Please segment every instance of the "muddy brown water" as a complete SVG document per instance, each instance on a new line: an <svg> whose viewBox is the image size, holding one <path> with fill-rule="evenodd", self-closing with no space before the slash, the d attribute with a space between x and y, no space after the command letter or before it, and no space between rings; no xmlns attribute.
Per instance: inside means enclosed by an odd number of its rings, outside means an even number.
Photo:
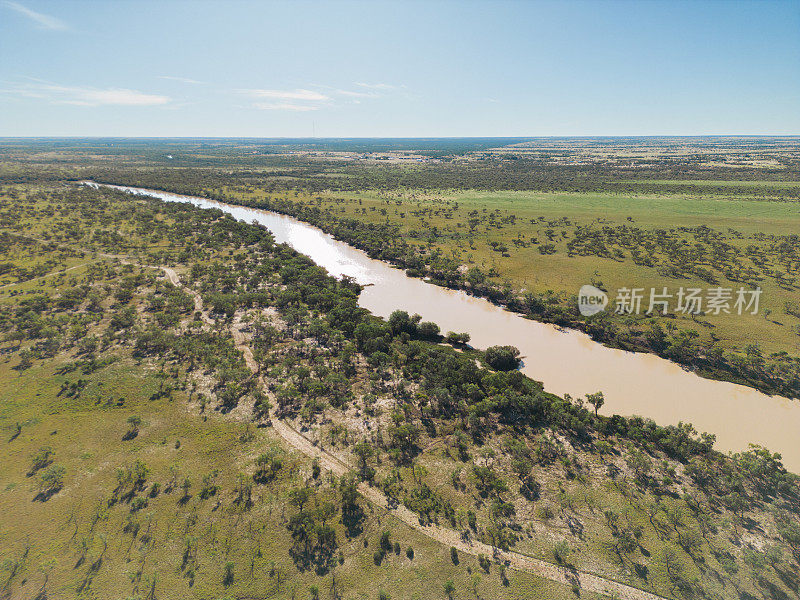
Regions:
<svg viewBox="0 0 800 600"><path fill-rule="evenodd" d="M672 362L654 355L629 352L606 347L580 332L533 321L460 291L446 289L406 275L403 271L333 238L315 227L291 217L276 213L159 191L121 186L110 187L171 202L187 202L202 208L217 208L245 222L256 221L271 231L277 242L286 243L337 277L346 275L367 286L360 295L359 304L378 316L387 317L396 309L420 314L424 320L436 322L443 331L469 332L472 345L477 348L508 344L519 348L525 361L521 369L526 375L542 382L546 390L559 395L567 393L577 398L599 391L605 394L604 414L641 415L662 424L692 423L698 431L714 433L717 438L716 448L723 451L747 450L749 443L757 443L782 454L785 465L794 472L800 472L800 402L777 396L769 396L749 387L702 378Z"/></svg>

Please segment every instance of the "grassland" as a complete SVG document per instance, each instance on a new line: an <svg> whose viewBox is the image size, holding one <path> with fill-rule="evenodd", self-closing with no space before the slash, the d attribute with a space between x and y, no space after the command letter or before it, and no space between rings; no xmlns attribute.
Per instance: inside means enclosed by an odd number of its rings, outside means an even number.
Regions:
<svg viewBox="0 0 800 600"><path fill-rule="evenodd" d="M390 222L399 225L403 237L423 248L433 248L465 265L496 271L500 281L509 281L515 289L542 292L549 290L573 296L583 284L600 281L611 293L623 287L667 288L675 293L678 287L705 289L714 285L690 273L680 277L659 275L656 268L634 263L630 257L570 256L566 247L577 227L634 227L647 230L707 227L726 234L726 238L743 256L748 245L769 246L756 238L795 235L800 229L800 210L795 202L753 202L736 198L724 199L674 195L633 197L617 194L544 193L528 192L455 192L436 194L410 191L395 195L362 193L349 196L335 195L348 201L328 200L344 217L355 217L368 223ZM766 354L783 351L800 355L800 317L786 312L786 306L799 302L797 283L785 286L766 276L756 283L763 289L761 311L756 315L721 314L692 319L689 315L673 314L671 321L698 332L703 340L715 339L724 349L741 348L757 342ZM482 217L495 212L491 225L469 229L469 219L474 210ZM718 284L736 289L743 282L730 281L718 273ZM539 245L550 242L555 245L555 254L541 254ZM697 241L689 232L678 233L678 240L693 244ZM741 238L729 235L730 229L744 234ZM547 235L548 229L554 233L552 241ZM503 221L513 216L513 223ZM437 235L429 235L435 227ZM766 318L764 308L771 312Z"/></svg>
<svg viewBox="0 0 800 600"><path fill-rule="evenodd" d="M461 288L539 320L584 330L599 342L624 349L657 353L709 377L750 385L771 394L800 398L800 327L797 148L795 138L630 139L626 140L532 140L493 150L481 144L462 153L421 151L422 163L399 164L407 143L392 161L376 160L388 152L386 142L362 143L356 151L341 144L283 143L116 143L113 152L93 141L71 146L58 142L8 146L9 159L0 166L0 175L11 182L40 177L96 180L200 195L289 213L312 223L365 251L442 285ZM576 291L589 282L608 291L612 302L621 288L642 288L645 307L651 290L673 294L669 314L638 315L605 313L585 319L577 312ZM704 310L693 315L675 310L679 288L707 290L718 287L732 291L762 289L758 314L741 314L729 303L730 313Z"/></svg>
<svg viewBox="0 0 800 600"><path fill-rule="evenodd" d="M0 365L0 592L4 597L103 598L553 598L596 597L578 584L563 585L506 565L503 551L540 558L576 582L587 572L624 584L631 599L643 588L666 598L790 598L798 596L798 482L762 448L731 458L722 457L688 429L662 428L642 420L598 417L581 402L555 398L518 373L487 369L482 353L449 347L403 318L386 323L356 308L357 288L334 280L286 247L275 246L263 228L239 223L211 211L61 184L7 186L1 191L0 218L7 283L0 296L3 359ZM462 537L494 545L499 554L482 558L449 547L423 528L409 526L372 500L377 493ZM293 426L326 461L313 460L279 433ZM352 467L343 477L333 476L324 466L335 460Z"/></svg>
<svg viewBox="0 0 800 600"><path fill-rule="evenodd" d="M496 598L573 597L569 588L525 573L509 571L505 586L497 574L474 581L477 562L466 557L459 567L449 561L449 549L408 527L379 508L366 504L356 535L335 523L339 544L333 566L316 570L292 560L293 538L286 526L291 508L289 490L304 487L334 495L328 476L312 475L312 459L286 446L271 428L257 427L249 413L217 411L217 371L208 365L197 371L171 356L138 352L126 330L109 325L117 312L131 306L143 315L136 327L147 327L154 299L170 288L160 269L135 265L184 251L184 241L167 242L132 218L123 201L115 212L90 200L81 209L93 207L91 221L120 236L93 237L90 229L65 231L58 223L76 210L61 211L60 193L44 202L40 191L3 191L2 212L16 215L4 225L4 258L14 265L0 296L0 312L6 318L40 298L62 297L81 287L98 305L88 309L84 303L37 311L33 322L44 327L30 339L7 335L0 367L0 453L0 595L4 598L235 598L309 598L316 589L322 597L377 598L379 590L389 590L393 598L442 598L444 582L451 580L457 590L475 589ZM246 505L236 501L242 475L251 479L256 456L275 450L283 465L275 479L255 486ZM376 565L371 555L385 530L404 550ZM124 475L141 464L144 479L128 489ZM43 474L54 467L63 468L63 478L52 488ZM132 294L114 297L132 276L137 283ZM221 245L211 253L223 260L238 250ZM85 339L100 340L98 347L88 350L79 344ZM139 219L148 214L146 203L138 202ZM45 465L31 465L46 448ZM49 272L39 275L34 265L47 265ZM131 416L140 420L132 436ZM230 334L218 329L219 337L230 340ZM178 268L188 278L187 265Z"/></svg>

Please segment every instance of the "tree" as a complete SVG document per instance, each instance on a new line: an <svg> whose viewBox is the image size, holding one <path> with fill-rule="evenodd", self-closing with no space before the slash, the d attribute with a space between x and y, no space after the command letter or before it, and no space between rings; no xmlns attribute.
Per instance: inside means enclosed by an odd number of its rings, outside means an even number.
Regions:
<svg viewBox="0 0 800 600"><path fill-rule="evenodd" d="M49 446L46 446L41 448L32 458L32 465L28 475L32 475L51 464L53 460L54 452Z"/></svg>
<svg viewBox="0 0 800 600"><path fill-rule="evenodd" d="M374 448L366 440L362 440L354 446L353 450L358 459L358 472L362 480L371 480L375 474L375 469L370 466L368 461L372 458L375 452Z"/></svg>
<svg viewBox="0 0 800 600"><path fill-rule="evenodd" d="M256 469L252 479L258 483L265 483L271 481L283 467L283 462L278 450L271 448L257 457L256 461Z"/></svg>
<svg viewBox="0 0 800 600"><path fill-rule="evenodd" d="M343 475L340 482L340 487L342 507L343 513L348 513L355 510L357 506L358 491L356 481L352 476L348 477Z"/></svg>
<svg viewBox="0 0 800 600"><path fill-rule="evenodd" d="M290 503L297 507L301 513L302 512L306 503L307 503L310 498L311 494L310 490L306 487L298 487L300 488L295 488L289 491L289 497Z"/></svg>
<svg viewBox="0 0 800 600"><path fill-rule="evenodd" d="M478 589L481 582L481 577L478 573L474 573L471 579L471 585L473 593L477 599L480 597L479 594Z"/></svg>
<svg viewBox="0 0 800 600"><path fill-rule="evenodd" d="M421 338L427 340L435 340L439 338L440 334L440 329L438 325L432 322L421 322L417 327L417 335Z"/></svg>
<svg viewBox="0 0 800 600"><path fill-rule="evenodd" d="M637 480L642 483L646 483L652 469L652 461L644 452L634 447L625 458L627 465L632 469Z"/></svg>
<svg viewBox="0 0 800 600"><path fill-rule="evenodd" d="M48 497L58 492L63 486L64 475L66 470L63 466L55 464L49 467L40 475L39 484L41 493L44 497Z"/></svg>
<svg viewBox="0 0 800 600"><path fill-rule="evenodd" d="M520 363L520 352L515 346L490 346L485 352L485 358L487 363L493 368L500 371L510 371L518 368Z"/></svg>
<svg viewBox="0 0 800 600"><path fill-rule="evenodd" d="M595 414L597 417L599 409L604 405L604 397L603 392L600 391L593 394L589 394L586 396L587 402L593 406L595 410Z"/></svg>
<svg viewBox="0 0 800 600"><path fill-rule="evenodd" d="M207 499L217 494L219 487L216 483L216 479L220 471L216 469L202 477L202 488L198 496L202 499Z"/></svg>
<svg viewBox="0 0 800 600"><path fill-rule="evenodd" d="M665 545L662 550L660 558L671 581L680 581L685 570L685 566L680 560L678 552L669 545Z"/></svg>
<svg viewBox="0 0 800 600"><path fill-rule="evenodd" d="M29 369L33 364L32 357L33 359L33 354L31 350L27 349L23 349L19 354L20 358L20 362L16 368L21 371Z"/></svg>
<svg viewBox="0 0 800 600"><path fill-rule="evenodd" d="M419 430L414 424L406 422L398 425L393 423L389 429L392 447L399 452L400 462L406 462L412 457L418 439L420 434Z"/></svg>
<svg viewBox="0 0 800 600"><path fill-rule="evenodd" d="M467 344L471 339L469 333L457 333L450 330L446 335L446 341L453 345L458 345Z"/></svg>
<svg viewBox="0 0 800 600"><path fill-rule="evenodd" d="M185 500L189 498L189 494L191 486L191 481L187 476L184 480L181 486L182 492L182 500Z"/></svg>
<svg viewBox="0 0 800 600"><path fill-rule="evenodd" d="M741 519L743 519L744 513L748 508L750 504L743 495L736 491L733 491L722 498L723 504L737 516Z"/></svg>
<svg viewBox="0 0 800 600"><path fill-rule="evenodd" d="M129 428L127 432L123 438L127 440L135 438L139 434L139 429L142 424L142 420L140 416L132 415L128 417L127 421Z"/></svg>
<svg viewBox="0 0 800 600"><path fill-rule="evenodd" d="M413 335L416 331L416 323L412 321L409 315L406 311L396 310L389 316L389 324L394 335L397 335L404 332Z"/></svg>
<svg viewBox="0 0 800 600"><path fill-rule="evenodd" d="M242 504L245 508L249 508L252 504L252 481L246 474L239 474L237 477L236 491L237 495L234 502L238 504Z"/></svg>
<svg viewBox="0 0 800 600"><path fill-rule="evenodd" d="M448 598L452 599L455 592L455 586L452 580L447 580L444 585L444 591Z"/></svg>

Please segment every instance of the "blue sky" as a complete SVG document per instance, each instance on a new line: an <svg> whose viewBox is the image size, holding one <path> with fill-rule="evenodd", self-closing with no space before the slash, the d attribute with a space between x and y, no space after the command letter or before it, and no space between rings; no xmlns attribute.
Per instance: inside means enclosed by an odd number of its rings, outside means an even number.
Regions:
<svg viewBox="0 0 800 600"><path fill-rule="evenodd" d="M800 134L800 1L712 2L607 1L359 2L154 1L0 0L0 136L151 136L344 137L769 134Z"/></svg>

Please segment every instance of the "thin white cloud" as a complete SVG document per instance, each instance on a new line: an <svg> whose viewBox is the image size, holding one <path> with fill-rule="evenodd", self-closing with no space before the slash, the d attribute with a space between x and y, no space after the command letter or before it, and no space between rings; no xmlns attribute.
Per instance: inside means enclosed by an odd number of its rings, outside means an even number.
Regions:
<svg viewBox="0 0 800 600"><path fill-rule="evenodd" d="M374 92L364 92L344 90L336 90L335 93L339 95L348 97L357 98L377 98L381 96Z"/></svg>
<svg viewBox="0 0 800 600"><path fill-rule="evenodd" d="M251 105L255 108L262 110L276 110L300 112L313 111L318 110L320 107L316 105L306 105L287 103L266 103L258 102Z"/></svg>
<svg viewBox="0 0 800 600"><path fill-rule="evenodd" d="M205 82L187 78L172 76L158 76L159 79L169 80L189 84L203 84L207 82Z"/></svg>
<svg viewBox="0 0 800 600"><path fill-rule="evenodd" d="M287 90L263 89L243 89L238 92L257 98L267 98L285 100L318 101L326 101L331 100L329 96L310 90L303 89Z"/></svg>
<svg viewBox="0 0 800 600"><path fill-rule="evenodd" d="M300 112L314 111L330 103L331 97L316 91L298 88L293 90L265 89L240 89L235 91L249 97L254 101L250 107L261 110L270 110Z"/></svg>
<svg viewBox="0 0 800 600"><path fill-rule="evenodd" d="M239 89L234 91L242 95L249 96L254 103L250 107L264 110L307 111L319 110L324 107L330 107L346 102L352 104L360 104L362 99L375 99L383 97L391 90L396 90L401 88L387 84L362 84L354 84L364 89L341 89L325 85L311 85L313 90L301 88L291 90L279 89Z"/></svg>
<svg viewBox="0 0 800 600"><path fill-rule="evenodd" d="M403 85L395 85L383 83L376 83L372 84L361 82L356 82L355 85L367 89L387 91L400 89L406 87Z"/></svg>
<svg viewBox="0 0 800 600"><path fill-rule="evenodd" d="M32 20L39 28L48 30L59 31L66 31L70 28L67 23L55 17L34 11L16 2L9 0L3 0L2 5Z"/></svg>
<svg viewBox="0 0 800 600"><path fill-rule="evenodd" d="M144 93L139 91L123 88L107 88L103 89L87 87L63 86L46 82L38 82L36 83L19 85L2 91L7 94L14 95L21 97L42 99L54 104L66 104L80 106L101 106L105 105L128 106L154 106L167 104L172 100L168 96Z"/></svg>

